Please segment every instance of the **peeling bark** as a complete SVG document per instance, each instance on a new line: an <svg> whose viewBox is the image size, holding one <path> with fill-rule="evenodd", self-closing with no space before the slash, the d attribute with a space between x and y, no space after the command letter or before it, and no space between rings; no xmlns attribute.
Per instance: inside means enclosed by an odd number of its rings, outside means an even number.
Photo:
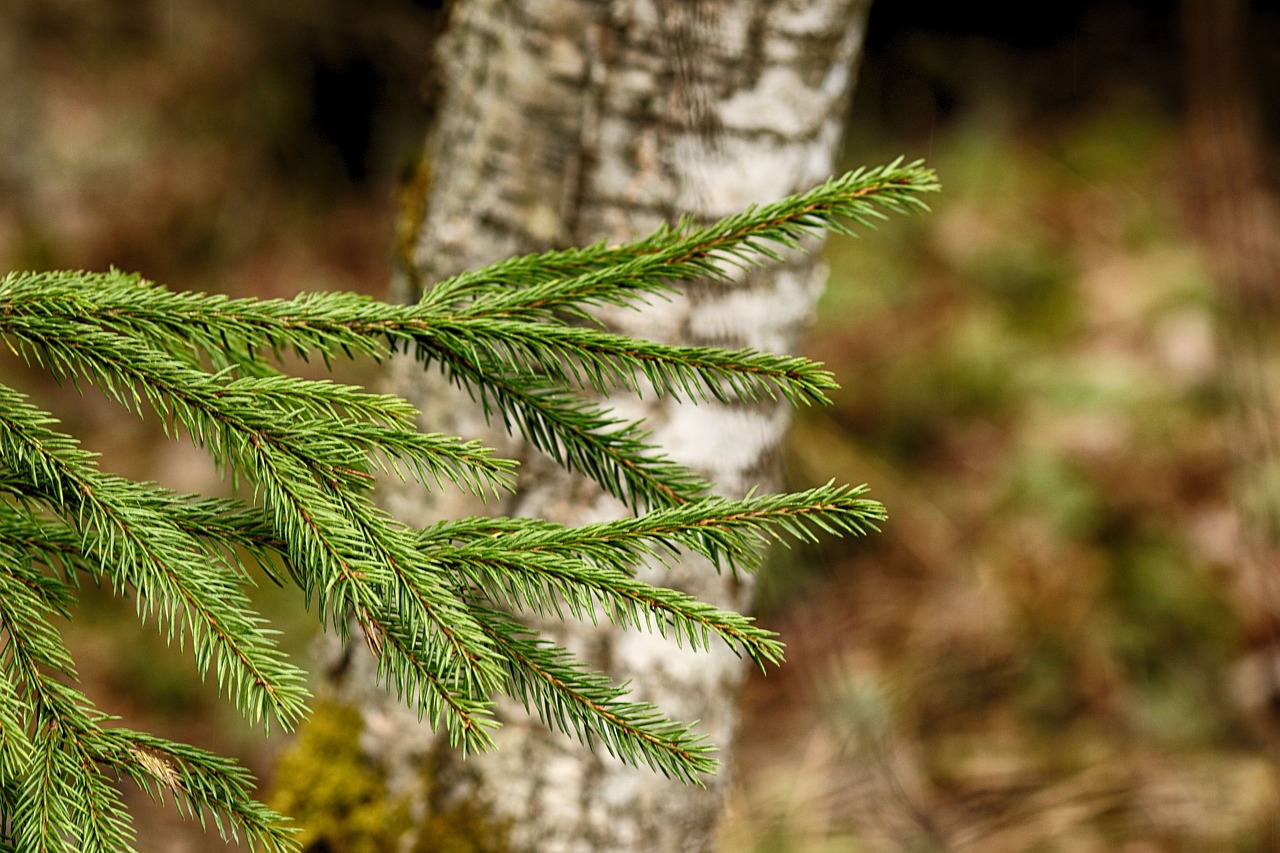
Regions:
<svg viewBox="0 0 1280 853"><path fill-rule="evenodd" d="M706 221L807 188L832 175L869 0L458 0L443 45L443 101L427 153L434 177L401 296L415 299L417 286L509 255L642 235L684 213ZM435 791L416 793L421 809L476 798L512 825L516 847L548 853L588 851L701 851L711 849L728 767L700 791L630 767L549 731L508 702L496 753L446 760L437 770ZM738 275L735 282L692 282L679 297L639 312L609 311L605 320L618 331L664 341L793 352L821 289L822 273L812 254L797 255L767 269ZM742 663L729 649L695 655L655 636L603 626L544 625L554 638L680 720L699 719L706 734L726 752L734 737L736 693L744 673ZM650 398L609 401L627 417L645 417L664 451L708 477L727 496L776 486L778 459L789 417L786 404L684 405ZM524 460L521 491L501 506L444 505L440 497L400 491L388 495L387 505L402 517L429 522L443 515L485 511L579 523L618 517L626 508L516 443L500 442L503 450ZM364 748L389 770L392 790L409 790L422 775L415 769L437 745L413 714L375 688L368 656L353 647L336 687L365 714ZM645 567L640 577L738 611L751 606L751 579L718 575L704 560L687 558L674 568ZM416 399L434 430L484 435L480 414L406 362L397 365L397 390Z"/></svg>

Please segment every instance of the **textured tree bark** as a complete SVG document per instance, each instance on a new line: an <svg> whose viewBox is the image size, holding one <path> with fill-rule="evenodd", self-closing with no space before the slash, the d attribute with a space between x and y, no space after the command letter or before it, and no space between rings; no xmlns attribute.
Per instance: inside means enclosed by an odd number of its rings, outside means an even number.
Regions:
<svg viewBox="0 0 1280 853"><path fill-rule="evenodd" d="M443 100L427 153L433 174L423 224L413 244L413 281L431 281L514 254L642 235L682 213L709 220L810 187L832 175L869 0L459 0L443 47ZM548 853L587 851L703 851L711 847L726 774L695 790L588 750L530 720L520 707L504 705L498 752L461 759L444 754L433 790L418 798L422 808L445 807L461 798L477 798L510 823L514 847ZM770 268L738 275L734 283L692 282L680 297L637 312L613 311L605 319L618 330L658 340L792 352L814 308L823 278L813 255L796 256ZM742 662L729 650L694 655L656 636L593 626L545 626L556 639L679 719L697 719L726 757L734 735L736 692L743 675ZM790 414L785 405L682 405L651 399L610 401L628 417L644 417L664 451L702 473L727 496L776 485L778 455ZM393 790L411 790L433 742L412 714L371 686L370 663L354 651L338 689L364 709L366 749L390 769ZM495 511L578 523L618 516L626 510L594 487L514 444L503 446L524 460L520 493ZM641 577L736 610L750 607L751 579L717 575L706 562L689 558L675 568L647 567ZM408 362L398 365L398 390L415 398L435 429L476 436L482 418L466 401L449 397ZM392 511L424 522L476 509L402 491L387 498Z"/></svg>

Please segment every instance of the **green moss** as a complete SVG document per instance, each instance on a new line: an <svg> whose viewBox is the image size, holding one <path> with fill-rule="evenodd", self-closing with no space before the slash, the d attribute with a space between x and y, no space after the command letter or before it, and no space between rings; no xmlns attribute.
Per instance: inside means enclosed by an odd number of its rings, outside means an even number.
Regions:
<svg viewBox="0 0 1280 853"><path fill-rule="evenodd" d="M509 840L509 827L505 822L495 821L488 808L471 801L465 801L452 808L433 812L419 827L411 853L513 853Z"/></svg>
<svg viewBox="0 0 1280 853"><path fill-rule="evenodd" d="M407 804L390 800L380 769L361 752L358 741L364 724L357 709L330 702L319 703L294 744L280 759L270 805L296 820L301 830L299 838L303 850L312 853L377 853L394 850L411 823Z"/></svg>
<svg viewBox="0 0 1280 853"><path fill-rule="evenodd" d="M389 797L382 769L360 750L359 742L364 724L358 710L335 702L320 702L292 747L280 758L270 805L297 821L303 853L380 853L402 849L401 842L409 835L412 853L511 853L506 822L494 820L487 805L469 799L447 808L436 809L415 828L407 801ZM423 769L425 789L431 792L434 765L428 761Z"/></svg>
<svg viewBox="0 0 1280 853"><path fill-rule="evenodd" d="M415 829L411 853L513 853L509 839L510 821L496 817L489 803L474 797L468 797L446 804L437 789L438 771L441 759L449 755L447 746L441 745L432 758L424 763L422 770L423 788L431 805L428 816Z"/></svg>

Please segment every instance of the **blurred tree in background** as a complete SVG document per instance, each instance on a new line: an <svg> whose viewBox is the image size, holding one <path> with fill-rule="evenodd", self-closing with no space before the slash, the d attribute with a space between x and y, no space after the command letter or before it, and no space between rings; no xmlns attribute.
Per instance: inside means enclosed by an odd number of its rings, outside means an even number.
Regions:
<svg viewBox="0 0 1280 853"><path fill-rule="evenodd" d="M795 477L870 481L894 513L883 537L854 546L786 555L762 583L762 616L789 641L789 667L749 683L725 850L927 849L1272 850L1278 846L1274 715L1267 661L1274 620L1254 578L1274 576L1273 556L1245 571L1236 480L1224 432L1230 413L1219 324L1221 243L1200 244L1211 208L1195 188L1209 173L1194 158L1188 88L1201 84L1201 104L1220 102L1224 85L1193 77L1185 40L1203 32L1172 2L1085 2L1012 14L939 2L899 0L873 5L847 157L865 163L902 153L930 158L949 189L926 222L890 224L873 240L831 245L832 282L809 350L841 375L858 375L829 415L801 421L792 449ZM0 253L9 267L126 264L155 277L266 295L325 285L380 293L391 276L393 175L417 152L423 127L421 66L439 22L433 10L406 2L285 4L15 0L0 5L0 61L7 92L0 104ZM153 697L173 712L154 726L233 750L264 774L266 749L217 717L217 703L161 651L119 631L107 604L79 650L100 691L146 727ZM1274 193L1280 114L1280 34L1273 8L1256 2L1242 9L1237 55L1250 80L1256 169L1243 174L1251 196ZM131 472L192 489L209 476L187 453L68 395L58 413L102 445L132 452ZM356 134L366 171L351 173L312 101L318 85L360 89L342 69L365 66L383 119ZM369 112L329 91L331 125L358 128ZM207 849L165 826L174 849ZM1264 341L1276 337L1255 311Z"/></svg>

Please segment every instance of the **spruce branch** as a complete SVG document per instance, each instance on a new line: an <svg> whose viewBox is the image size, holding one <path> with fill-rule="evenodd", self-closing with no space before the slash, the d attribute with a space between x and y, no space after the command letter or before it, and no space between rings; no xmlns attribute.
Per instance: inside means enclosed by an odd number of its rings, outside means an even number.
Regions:
<svg viewBox="0 0 1280 853"><path fill-rule="evenodd" d="M251 720L291 726L307 712L303 676L280 652L269 623L251 608L246 588L261 576L296 589L324 626L345 638L355 625L376 657L379 680L464 751L492 749L497 695L514 696L554 728L629 761L695 785L715 767L713 749L687 724L671 720L519 622L520 614L609 620L624 628L655 632L699 650L720 642L761 665L782 661L782 644L749 618L637 578L637 566L699 552L718 570L754 569L767 542L867 533L885 516L863 490L830 484L802 492L731 499L707 496L708 484L651 446L643 424L620 419L594 397L620 392L724 403L782 400L794 405L824 403L835 381L820 365L799 357L635 341L588 322L595 306L638 307L671 294L672 282L778 259L814 234L870 224L888 212L922 209L921 195L937 188L931 172L899 163L846 175L804 194L703 226L686 219L628 247L597 246L514 259L442 282L415 305L391 305L354 294L311 294L281 301L174 292L123 272L11 273L0 278L0 335L12 351L69 383L91 382L133 413L158 418L169 435L184 433L209 454L234 487L229 499L183 494L107 473L54 420L13 389L0 384L0 851L128 851L134 834L111 777L128 777L157 799L172 798L184 815L271 853L296 847L282 818L253 800L252 780L242 768L206 752L117 726L78 690L75 665L54 623L73 616L81 578L134 598L138 617L190 652L195 666ZM418 411L397 397L285 374L284 357L384 359L408 351L467 390L489 416L639 512L633 517L569 528L534 519L463 519L412 529L377 507L373 485L380 473L487 496L511 489L515 465L472 439L417 432Z"/></svg>
<svg viewBox="0 0 1280 853"><path fill-rule="evenodd" d="M837 387L832 376L811 360L750 351L665 345L591 328L482 317L464 322L440 323L422 350L450 366L456 363L491 364L490 370L552 383L558 387L584 387L603 394L619 389L641 394L640 376L647 380L658 396L701 402L712 400L727 402L783 397L792 405L828 403L823 392Z"/></svg>
<svg viewBox="0 0 1280 853"><path fill-rule="evenodd" d="M670 296L673 282L706 277L725 280L724 266L757 266L768 260L780 260L780 249L798 249L803 238L826 231L854 235L849 223L870 229L886 217L885 212L909 213L928 210L920 195L939 191L936 175L919 161L904 165L901 158L886 166L854 170L801 194L753 208L702 227L687 217L674 226L664 225L647 238L611 249L603 245L517 257L459 275L434 286L422 296L423 305L472 305L471 314L547 319L558 309L589 320L583 308L602 305L642 306L648 298Z"/></svg>
<svg viewBox="0 0 1280 853"><path fill-rule="evenodd" d="M469 545L481 539L495 539L505 550L547 552L621 571L630 571L642 559L668 560L676 556L683 547L708 557L716 566L753 568L769 538L786 544L785 534L798 541L816 541L819 535L863 535L878 530L877 524L887 518L882 504L862 497L868 488L828 485L790 494L753 495L737 500L713 496L627 518L570 527L538 519L475 518L439 522L418 532L419 547L430 550L453 542Z"/></svg>
<svg viewBox="0 0 1280 853"><path fill-rule="evenodd" d="M661 394L683 390L696 400L717 394L722 382L748 398L780 392L792 400L819 400L815 393L832 387L830 376L806 360L739 351L732 354L707 348L664 346L586 329L547 326L528 318L495 316L489 309L457 311L424 305L391 306L349 294L308 294L293 300L233 300L200 294L170 294L136 278L114 272L86 275L94 286L74 292L60 275L54 281L68 291L54 300L40 291L46 280L33 274L11 274L0 282L0 333L9 334L16 352L60 372L91 355L90 349L118 352L118 348L94 343L105 340L146 341L151 351L198 370L200 355L233 359L224 366L253 369L255 377L266 369L255 356L259 350L308 356L317 350L327 357L339 352L383 359L398 347L414 349L423 358L490 362L506 371L520 372L534 365L549 369L563 356L583 363L580 379L595 375L593 386L634 388L634 376L647 375ZM158 322L165 305L172 305L198 333L200 345L175 337L183 331ZM385 405L386 397L364 394L353 406ZM103 382L119 382L118 366L109 366L99 374ZM145 299L145 307L135 306L135 291ZM539 335L548 336L540 348ZM338 400L349 412L354 407Z"/></svg>

